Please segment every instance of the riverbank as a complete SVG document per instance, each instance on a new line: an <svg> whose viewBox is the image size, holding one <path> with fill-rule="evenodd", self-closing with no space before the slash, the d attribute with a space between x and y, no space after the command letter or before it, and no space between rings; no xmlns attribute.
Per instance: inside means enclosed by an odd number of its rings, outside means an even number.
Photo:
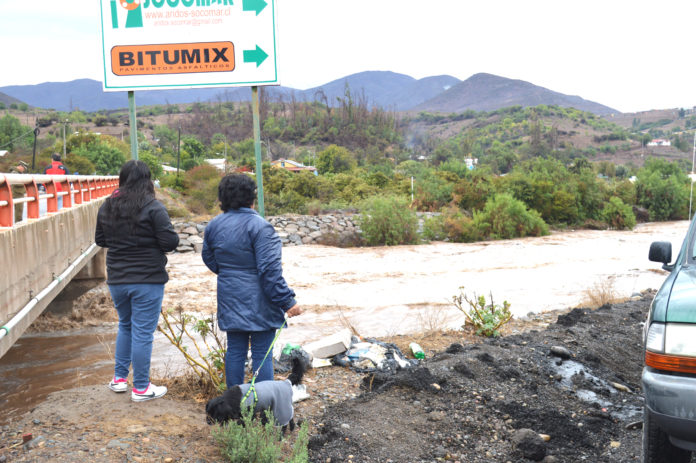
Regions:
<svg viewBox="0 0 696 463"><path fill-rule="evenodd" d="M653 293L646 293L642 297L596 310L576 309L544 314L534 320L508 327L506 337L490 340L473 337L469 331L442 331L416 339L426 350L426 360L418 367L392 375L363 375L346 368L334 366L311 370L305 381L310 398L296 405L296 417L310 423L310 460L314 462L348 462L389 461L430 462L442 460L471 463L521 461L568 462L578 461L613 462L639 461L640 449L640 371L642 364L640 324L644 319ZM181 462L202 463L223 461L214 443L204 417L204 398L191 393L190 387L171 380L171 393L159 400L132 404L127 394L115 394L101 384L59 391L19 418L0 428L0 463L47 461L62 463L78 461ZM409 336L389 338L405 351ZM32 440L22 445L24 434L32 434ZM521 435L532 446L517 444Z"/></svg>

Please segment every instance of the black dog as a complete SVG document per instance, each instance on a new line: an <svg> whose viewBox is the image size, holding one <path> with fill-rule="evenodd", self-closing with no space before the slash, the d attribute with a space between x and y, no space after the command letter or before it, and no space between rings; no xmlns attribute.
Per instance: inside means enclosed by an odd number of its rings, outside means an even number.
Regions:
<svg viewBox="0 0 696 463"><path fill-rule="evenodd" d="M242 401L245 407L254 405L254 414L260 416L263 424L267 423L266 410L271 410L277 425L282 426L284 433L288 427L292 432L296 426L293 419L292 386L300 384L305 371L305 365L299 358L292 358L292 371L286 380L280 380L255 382L256 398L253 390L249 391L251 384L245 384L234 386L226 391L223 395L209 400L206 406L207 424L220 423L235 420L241 424Z"/></svg>

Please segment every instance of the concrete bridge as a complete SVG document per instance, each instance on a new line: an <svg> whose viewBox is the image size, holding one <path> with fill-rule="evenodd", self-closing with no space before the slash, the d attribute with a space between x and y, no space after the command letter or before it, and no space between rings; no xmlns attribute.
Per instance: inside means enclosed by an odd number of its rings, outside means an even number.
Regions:
<svg viewBox="0 0 696 463"><path fill-rule="evenodd" d="M73 280L102 280L106 277L105 252L94 243L94 233L98 209L106 197L118 187L118 177L71 175L63 176L45 175L7 174L0 173L0 277L0 358L4 355L29 326L64 289Z"/></svg>

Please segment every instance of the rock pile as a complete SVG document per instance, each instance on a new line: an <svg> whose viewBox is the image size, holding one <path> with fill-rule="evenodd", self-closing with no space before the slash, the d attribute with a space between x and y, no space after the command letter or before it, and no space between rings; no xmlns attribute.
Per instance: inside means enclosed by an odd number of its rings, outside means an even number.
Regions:
<svg viewBox="0 0 696 463"><path fill-rule="evenodd" d="M173 225L174 229L179 236L180 241L176 251L181 253L190 252L195 252L200 253L203 246L203 237L205 228L207 222L198 223L186 222L174 222Z"/></svg>

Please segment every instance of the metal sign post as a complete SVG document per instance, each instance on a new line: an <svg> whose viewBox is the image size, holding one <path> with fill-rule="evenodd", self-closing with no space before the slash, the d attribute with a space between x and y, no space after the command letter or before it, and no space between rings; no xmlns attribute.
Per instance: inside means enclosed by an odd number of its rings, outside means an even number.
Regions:
<svg viewBox="0 0 696 463"><path fill-rule="evenodd" d="M263 185L263 179L262 164L260 140L259 102L258 87L252 85L252 102L253 122L254 144L256 163L257 193L257 206L258 212L263 218L265 215Z"/></svg>
<svg viewBox="0 0 696 463"><path fill-rule="evenodd" d="M131 152L131 156L133 160L138 160L138 151L137 132L136 111L134 91L128 91L129 111L130 136Z"/></svg>

